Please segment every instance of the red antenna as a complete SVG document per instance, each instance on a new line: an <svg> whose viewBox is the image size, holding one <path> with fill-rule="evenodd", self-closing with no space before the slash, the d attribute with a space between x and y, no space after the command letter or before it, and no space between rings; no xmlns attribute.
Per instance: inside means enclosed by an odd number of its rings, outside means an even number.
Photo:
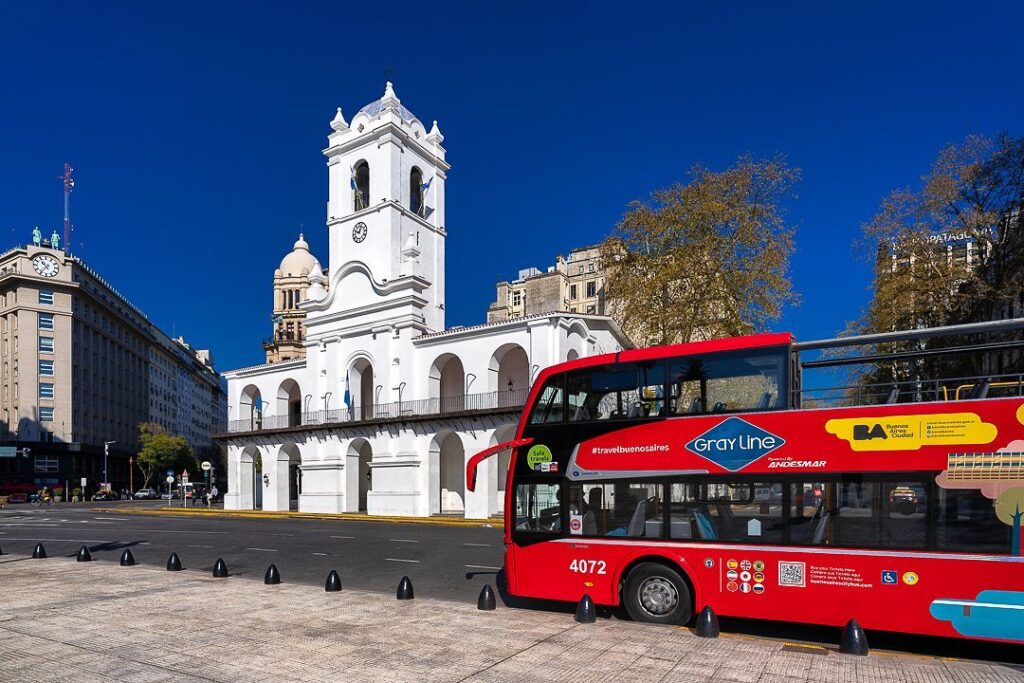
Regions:
<svg viewBox="0 0 1024 683"><path fill-rule="evenodd" d="M70 253L70 236L73 228L70 219L70 195L74 185L74 180L72 176L73 169L67 161L64 165L63 181L64 185L64 244L65 251Z"/></svg>

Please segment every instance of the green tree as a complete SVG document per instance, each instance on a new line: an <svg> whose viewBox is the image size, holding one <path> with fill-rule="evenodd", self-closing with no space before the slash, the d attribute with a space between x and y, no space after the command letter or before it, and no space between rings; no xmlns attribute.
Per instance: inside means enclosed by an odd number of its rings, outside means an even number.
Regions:
<svg viewBox="0 0 1024 683"><path fill-rule="evenodd" d="M1021 526L1024 515L1024 488L1018 487L1003 492L997 499L995 503L996 516L1004 523L1011 527L1011 554L1021 556Z"/></svg>
<svg viewBox="0 0 1024 683"><path fill-rule="evenodd" d="M198 465L194 458L190 447L184 437L169 435L161 425L154 423L142 423L138 424L140 448L136 461L145 479L145 486L148 487L154 475L169 469L179 473L184 469L194 473L198 471Z"/></svg>
<svg viewBox="0 0 1024 683"><path fill-rule="evenodd" d="M794 229L787 221L781 201L790 195L801 174L781 158L759 161L742 156L734 166L719 173L697 165L690 171L690 182L655 192L650 202L634 201L602 247L607 308L637 344L664 344L743 334L761 330L781 313L782 306L796 301L788 273Z"/></svg>

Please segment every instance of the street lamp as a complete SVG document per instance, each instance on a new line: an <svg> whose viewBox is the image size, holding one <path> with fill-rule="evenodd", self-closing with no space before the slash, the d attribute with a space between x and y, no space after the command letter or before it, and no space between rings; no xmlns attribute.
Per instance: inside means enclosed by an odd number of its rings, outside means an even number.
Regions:
<svg viewBox="0 0 1024 683"><path fill-rule="evenodd" d="M107 486L109 491L110 487L110 484L108 476L108 466L109 446L118 442L114 441L104 441L104 468L103 472L104 476L104 482Z"/></svg>
<svg viewBox="0 0 1024 683"><path fill-rule="evenodd" d="M323 395L324 403L324 410L326 414L328 411L328 406L331 395L332 397L332 392L328 391Z"/></svg>

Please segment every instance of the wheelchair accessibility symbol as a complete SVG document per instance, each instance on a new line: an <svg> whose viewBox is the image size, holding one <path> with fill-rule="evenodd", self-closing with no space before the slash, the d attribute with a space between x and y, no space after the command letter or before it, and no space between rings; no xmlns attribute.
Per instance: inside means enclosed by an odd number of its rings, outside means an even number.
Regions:
<svg viewBox="0 0 1024 683"><path fill-rule="evenodd" d="M898 572L894 570L882 570L881 575L881 581L882 585L898 585Z"/></svg>

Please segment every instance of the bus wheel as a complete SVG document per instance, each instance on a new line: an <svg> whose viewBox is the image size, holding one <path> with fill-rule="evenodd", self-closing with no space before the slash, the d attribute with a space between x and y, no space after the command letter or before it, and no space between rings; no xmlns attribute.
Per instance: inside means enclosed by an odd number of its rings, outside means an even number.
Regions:
<svg viewBox="0 0 1024 683"><path fill-rule="evenodd" d="M675 570L659 563L648 562L637 565L628 575L623 589L623 601L626 609L632 619L636 621L666 624L686 624L692 616L692 598L687 583Z"/></svg>

